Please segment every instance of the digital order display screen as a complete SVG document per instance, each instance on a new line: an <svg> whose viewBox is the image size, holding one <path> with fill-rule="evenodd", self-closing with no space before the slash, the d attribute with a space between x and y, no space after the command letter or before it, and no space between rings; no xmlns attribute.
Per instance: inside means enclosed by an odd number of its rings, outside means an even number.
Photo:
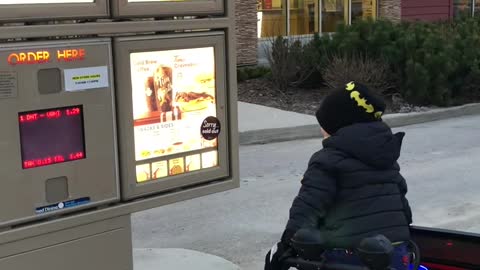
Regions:
<svg viewBox="0 0 480 270"><path fill-rule="evenodd" d="M24 112L19 113L18 117L20 132L20 137L22 161L22 165L23 169L28 169L60 163L62 163L86 158L84 134L83 107L82 105L68 107L56 108L43 110Z"/></svg>

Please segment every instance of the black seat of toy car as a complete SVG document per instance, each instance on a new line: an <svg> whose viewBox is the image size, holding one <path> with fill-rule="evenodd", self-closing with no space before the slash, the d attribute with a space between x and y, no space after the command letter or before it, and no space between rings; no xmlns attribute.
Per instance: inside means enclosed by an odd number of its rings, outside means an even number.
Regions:
<svg viewBox="0 0 480 270"><path fill-rule="evenodd" d="M320 231L312 228L305 228L297 231L292 240L292 245L295 250L298 254L301 257L308 260L317 260L321 259L321 256L326 248L325 246L326 242Z"/></svg>
<svg viewBox="0 0 480 270"><path fill-rule="evenodd" d="M394 249L392 244L384 235L377 235L363 239L359 245L355 250L355 252L369 269L376 270L382 270L389 269ZM322 261L323 259L322 255L326 249L326 242L320 231L310 228L307 228L297 231L292 240L292 245L300 258L312 261Z"/></svg>

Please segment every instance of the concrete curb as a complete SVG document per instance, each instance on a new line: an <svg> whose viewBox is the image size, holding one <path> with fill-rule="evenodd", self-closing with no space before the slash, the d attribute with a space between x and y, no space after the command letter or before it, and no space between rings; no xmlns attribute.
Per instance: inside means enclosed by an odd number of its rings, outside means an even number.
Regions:
<svg viewBox="0 0 480 270"><path fill-rule="evenodd" d="M454 107L442 109L437 109L425 112L396 114L388 115L384 116L384 121L392 127L392 128L410 125L418 124L435 121L465 116L472 115L480 114L480 103L476 103L474 104L470 104Z"/></svg>
<svg viewBox="0 0 480 270"><path fill-rule="evenodd" d="M303 125L300 126L284 128L268 129L262 129L240 132L240 145L264 144L268 143L303 139L318 138L322 136L318 125ZM393 128L441 120L464 116L480 114L480 103L477 103L442 109L437 109L425 112L391 114L384 117L384 121Z"/></svg>

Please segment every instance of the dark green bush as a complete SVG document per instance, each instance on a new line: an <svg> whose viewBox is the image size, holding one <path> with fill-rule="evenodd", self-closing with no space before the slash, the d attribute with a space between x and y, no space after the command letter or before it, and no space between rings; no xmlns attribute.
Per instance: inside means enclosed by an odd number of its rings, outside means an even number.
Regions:
<svg viewBox="0 0 480 270"><path fill-rule="evenodd" d="M248 80L248 75L244 68L240 68L238 69L237 70L237 80L238 82L242 82Z"/></svg>
<svg viewBox="0 0 480 270"><path fill-rule="evenodd" d="M394 82L390 77L390 73L388 65L381 59L373 59L361 54L356 55L333 55L327 62L327 64L324 68L322 74L326 85L331 88L337 88L343 86L352 80L364 84L375 92L381 95L386 95L394 86Z"/></svg>
<svg viewBox="0 0 480 270"><path fill-rule="evenodd" d="M420 105L436 105L443 106L468 102L480 98L480 18L471 18L464 17L451 22L425 23L403 23L397 24L386 21L359 21L351 26L340 26L337 33L323 36L315 35L312 41L305 45L280 38L276 39L272 45L271 62L273 76L281 87L285 88L300 81L305 78L305 74L312 74L312 66L318 71L324 71L331 61L333 56L340 55L347 59L354 59L354 55L362 55L374 62L380 59L387 66L389 82L379 83L388 85L393 84L392 90L404 98L407 102Z"/></svg>
<svg viewBox="0 0 480 270"><path fill-rule="evenodd" d="M253 79L263 77L269 74L270 73L270 69L266 67L258 66L259 67L249 68L245 68L245 72L246 72L249 79Z"/></svg>
<svg viewBox="0 0 480 270"><path fill-rule="evenodd" d="M266 76L270 74L270 69L266 67L258 66L254 66L256 67L246 67L238 68L237 71L237 80L238 82L242 82L247 80L254 79Z"/></svg>
<svg viewBox="0 0 480 270"><path fill-rule="evenodd" d="M318 53L312 42L304 42L307 44L303 44L301 40L292 40L282 37L278 37L271 41L271 48L268 54L268 59L271 69L271 78L279 90L284 91L290 86L298 86L307 81L316 70L317 60L319 58Z"/></svg>

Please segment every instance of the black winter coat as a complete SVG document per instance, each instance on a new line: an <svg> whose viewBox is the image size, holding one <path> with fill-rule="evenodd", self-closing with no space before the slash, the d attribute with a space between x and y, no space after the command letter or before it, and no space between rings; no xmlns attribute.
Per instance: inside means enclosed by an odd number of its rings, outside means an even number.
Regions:
<svg viewBox="0 0 480 270"><path fill-rule="evenodd" d="M412 216L409 204L405 196L407 189L406 181L401 175L397 161L399 157L404 133L393 134L390 128L384 122L373 122L357 124L341 129L331 137L323 141L324 148L312 156L302 182L302 186L290 210L290 217L282 241L287 237L287 242L299 228L315 226L321 230L329 247L344 248L354 248L362 238L377 234L383 234L393 242L410 240L409 226L412 222Z"/></svg>

